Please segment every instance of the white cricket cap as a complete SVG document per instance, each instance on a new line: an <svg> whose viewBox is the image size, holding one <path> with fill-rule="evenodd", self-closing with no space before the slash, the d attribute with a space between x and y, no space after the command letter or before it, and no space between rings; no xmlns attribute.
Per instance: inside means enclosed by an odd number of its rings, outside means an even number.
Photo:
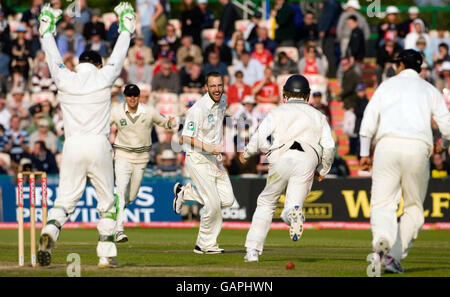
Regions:
<svg viewBox="0 0 450 297"><path fill-rule="evenodd" d="M197 3L202 4L203 2L203 4L207 3L207 0L198 0Z"/></svg>
<svg viewBox="0 0 450 297"><path fill-rule="evenodd" d="M352 7L356 9L357 10L359 10L361 7L358 0L348 0L346 4L343 5L343 8L346 9L349 7Z"/></svg>
<svg viewBox="0 0 450 297"><path fill-rule="evenodd" d="M388 6L386 10L386 14L397 14L399 13L399 9L395 6Z"/></svg>
<svg viewBox="0 0 450 297"><path fill-rule="evenodd" d="M441 69L441 71L447 70L445 71L450 71L450 61L446 61L442 64Z"/></svg>
<svg viewBox="0 0 450 297"><path fill-rule="evenodd" d="M408 9L408 14L419 14L419 8L417 6L413 6Z"/></svg>

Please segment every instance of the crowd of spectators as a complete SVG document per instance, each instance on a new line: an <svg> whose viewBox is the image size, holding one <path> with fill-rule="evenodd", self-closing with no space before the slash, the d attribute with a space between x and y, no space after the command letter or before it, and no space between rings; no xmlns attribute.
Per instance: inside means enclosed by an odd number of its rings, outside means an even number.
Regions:
<svg viewBox="0 0 450 297"><path fill-rule="evenodd" d="M350 0L342 4L335 0L322 0L317 11L302 11L299 5L283 0L275 0L266 20L258 10L247 20L241 20L240 11L228 0L220 0L222 7L217 18L208 7L207 0L181 0L179 19L170 18L170 7L167 0L135 0L135 5L138 18L137 34L132 40L123 71L112 89L112 104L125 102L121 91L127 83L137 84L141 90L140 103L152 105L162 113L177 116L182 125L186 110L204 94L205 74L215 70L223 75L228 103L227 119L232 120L224 122L224 147L223 162L230 175L243 174L265 174L268 168L263 154L254 158L244 166L238 161L239 153L268 111L282 102L281 89L288 74L301 73L312 79L312 92L309 103L324 113L335 130L329 106L330 98L327 78L337 78L341 90L337 99L343 102L346 111L342 129L350 138L350 154L357 156L359 152L358 133L364 109L368 102L367 87L363 82L362 75L368 51L371 29L358 1ZM44 0L31 0L31 7L22 13L17 13L2 3L0 7L0 173L12 175L27 166L53 174L58 172L64 140L62 114L57 101L57 89L51 77L39 42L38 17ZM395 74L394 66L389 61L403 49L413 48L421 52L424 58L421 76L445 93L450 91L450 40L446 28L439 28L432 33L417 7L410 7L407 20L402 21L398 7L388 6L384 17L372 31L378 33L376 43L376 76L374 87ZM56 42L66 67L75 71L79 56L85 50L96 50L106 61L116 42L118 23L112 13L89 7L86 0L79 0L78 10L73 13L62 6L61 0L51 0L53 7L64 9L63 17L57 24ZM174 148L178 134L156 129L151 134L154 145L146 175L171 175L183 173L183 154ZM431 162L434 177L448 176L449 154L439 147L440 136L436 134L436 147ZM348 168L338 154L331 173L340 176L348 175Z"/></svg>

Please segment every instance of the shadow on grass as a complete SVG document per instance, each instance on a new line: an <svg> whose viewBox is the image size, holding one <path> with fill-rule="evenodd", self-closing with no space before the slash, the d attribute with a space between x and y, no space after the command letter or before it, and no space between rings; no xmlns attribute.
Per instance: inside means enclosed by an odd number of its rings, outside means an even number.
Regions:
<svg viewBox="0 0 450 297"><path fill-rule="evenodd" d="M441 270L446 270L450 271L450 267L418 267L414 268L405 268L405 274L411 273L414 272L434 271Z"/></svg>

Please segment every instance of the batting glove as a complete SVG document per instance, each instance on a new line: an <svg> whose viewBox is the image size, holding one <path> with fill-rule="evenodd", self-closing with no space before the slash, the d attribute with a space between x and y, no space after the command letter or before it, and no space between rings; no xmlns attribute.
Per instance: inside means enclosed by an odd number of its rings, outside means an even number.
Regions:
<svg viewBox="0 0 450 297"><path fill-rule="evenodd" d="M121 33L121 32L126 31L132 34L135 32L136 26L136 16L133 7L127 2L120 2L120 4L115 7L114 10L115 12L118 16L120 25L119 26L118 32Z"/></svg>
<svg viewBox="0 0 450 297"><path fill-rule="evenodd" d="M44 6L38 19L40 23L39 30L41 36L42 36L47 33L52 33L50 34L56 35L56 25L57 21L61 18L62 11L59 9L55 9L51 7L49 3L48 3L44 5Z"/></svg>

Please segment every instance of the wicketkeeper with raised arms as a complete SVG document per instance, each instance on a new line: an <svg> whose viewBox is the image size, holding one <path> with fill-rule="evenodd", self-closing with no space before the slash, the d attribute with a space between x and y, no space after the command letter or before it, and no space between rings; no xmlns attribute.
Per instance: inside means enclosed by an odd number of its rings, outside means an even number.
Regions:
<svg viewBox="0 0 450 297"><path fill-rule="evenodd" d="M319 182L328 173L333 162L335 146L326 116L312 106L307 103L310 95L310 88L307 79L300 75L292 75L286 82L283 88L283 98L284 104L270 111L251 138L243 153L239 158L242 163L246 163L249 158L260 151L265 152L269 163L269 170L266 186L257 199L257 205L245 243L247 253L244 258L244 262L258 262L263 250L265 240L270 229L273 215L278 201L282 193L286 195L284 207L280 217L290 228L290 238L294 241L299 241L303 231L304 215L302 211L304 202L312 186L315 176Z"/></svg>
<svg viewBox="0 0 450 297"><path fill-rule="evenodd" d="M38 261L40 265L45 266L51 264L51 253L59 236L61 229L68 220L85 189L87 177L95 188L97 196L97 207L99 218L97 228L100 234L97 246L97 254L99 258L98 267L103 268L118 266L115 258L117 254L114 235L116 224L116 201L114 197L114 185L112 147L108 140L110 129L111 97L111 88L121 71L129 47L131 35L135 32L136 20L133 8L129 3L121 2L114 10L120 18L119 36L113 51L106 65L102 66L102 59L96 51L86 51L81 55L75 72L71 71L65 67L55 42L54 36L56 32L55 25L61 15L61 10L53 9L49 4L45 5L39 18L41 42L52 77L58 89L58 95L63 115L65 135L65 140L59 179L59 187L54 206L50 209L46 225L41 233L38 255Z"/></svg>

